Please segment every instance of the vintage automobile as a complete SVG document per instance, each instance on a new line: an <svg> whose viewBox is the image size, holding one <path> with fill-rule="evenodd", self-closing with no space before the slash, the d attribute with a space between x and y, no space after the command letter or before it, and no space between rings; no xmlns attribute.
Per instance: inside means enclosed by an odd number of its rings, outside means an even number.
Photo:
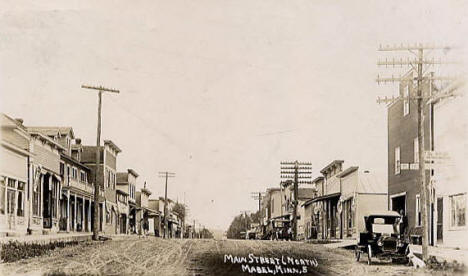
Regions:
<svg viewBox="0 0 468 276"><path fill-rule="evenodd" d="M390 259L394 262L407 262L408 244L402 234L400 234L400 217L398 213L394 211L385 211L381 212L370 213L364 217L364 229L360 232L355 250L355 255L356 261L359 261L362 253L367 253L367 262L370 266L373 257L380 259Z"/></svg>

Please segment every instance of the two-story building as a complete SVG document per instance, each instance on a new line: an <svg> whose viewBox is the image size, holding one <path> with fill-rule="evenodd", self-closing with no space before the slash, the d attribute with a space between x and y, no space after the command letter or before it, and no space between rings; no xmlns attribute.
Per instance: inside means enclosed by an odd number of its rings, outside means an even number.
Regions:
<svg viewBox="0 0 468 276"><path fill-rule="evenodd" d="M138 173L132 169L128 169L127 172L117 172L117 188L118 206L119 210L121 210L119 219L120 221L120 233L135 233L139 226L139 220L137 223L136 214L138 208L136 204L136 188Z"/></svg>
<svg viewBox="0 0 468 276"><path fill-rule="evenodd" d="M313 198L308 200L301 205L304 209L304 221L306 229L305 232L305 239L325 239L326 228L325 227L326 223L325 222L326 217L324 213L322 206L323 201L315 200L315 199L324 195L324 180L323 176L319 176L312 180L312 185L315 191Z"/></svg>
<svg viewBox="0 0 468 276"><path fill-rule="evenodd" d="M29 127L29 129L43 134L54 140L64 148L60 153L60 159L59 170L62 183L59 193L59 213L60 217L59 226L59 230L64 231L90 232L92 229L92 209L94 188L92 183L89 179L90 169L81 163L81 159L82 147L80 139L76 139L76 144L72 144L75 140L73 129L70 127Z"/></svg>
<svg viewBox="0 0 468 276"><path fill-rule="evenodd" d="M31 155L29 149L31 137L27 130L22 124L22 120L11 118L4 114L1 114L1 127L0 168L0 236L26 235L31 226L30 216L32 211L28 194L30 194L30 175L31 171L29 162ZM42 226L39 221L38 229Z"/></svg>
<svg viewBox="0 0 468 276"><path fill-rule="evenodd" d="M117 203L117 191L116 187L117 183L116 173L117 157L121 150L116 144L109 140L104 140L104 145L99 147L100 161L98 167L96 167L96 146L83 146L82 157L82 163L91 170L91 179L94 179L95 174L97 174L97 184L103 192L103 196L99 200L99 230L106 234L115 234L119 233L119 215Z"/></svg>

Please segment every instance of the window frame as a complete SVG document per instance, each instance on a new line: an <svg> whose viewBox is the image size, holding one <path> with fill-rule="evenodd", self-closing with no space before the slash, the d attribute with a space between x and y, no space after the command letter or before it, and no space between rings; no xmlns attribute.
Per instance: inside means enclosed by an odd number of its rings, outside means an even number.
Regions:
<svg viewBox="0 0 468 276"><path fill-rule="evenodd" d="M410 87L411 81L405 88L403 92L403 116L406 116L410 114L410 102L409 97L411 93L410 92Z"/></svg>
<svg viewBox="0 0 468 276"><path fill-rule="evenodd" d="M401 150L400 146L396 146L394 152L394 173L395 175L399 175L401 172ZM398 159L397 157L398 155Z"/></svg>
<svg viewBox="0 0 468 276"><path fill-rule="evenodd" d="M416 194L415 197L415 226L418 227L422 226L422 218L421 205L421 201L420 194Z"/></svg>
<svg viewBox="0 0 468 276"><path fill-rule="evenodd" d="M467 227L466 216L467 218L467 193L460 193L458 194L454 194L449 196L450 216L449 229L452 230L466 229ZM465 201L461 204L464 206L464 212L465 212L464 216L465 222L464 220L464 225L460 225L454 224L454 208L453 210L454 201L452 200L457 197L463 197ZM456 219L458 213L456 211L455 216Z"/></svg>

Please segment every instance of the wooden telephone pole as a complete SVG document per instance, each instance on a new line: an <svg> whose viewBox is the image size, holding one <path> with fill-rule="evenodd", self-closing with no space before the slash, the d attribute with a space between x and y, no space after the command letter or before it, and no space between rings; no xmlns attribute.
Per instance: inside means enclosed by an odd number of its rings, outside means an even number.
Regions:
<svg viewBox="0 0 468 276"><path fill-rule="evenodd" d="M168 217L167 198L167 190L168 178L175 177L175 173L169 172L165 171L167 172L159 172L159 177L165 178L165 192L164 211L164 238L167 238L168 234Z"/></svg>
<svg viewBox="0 0 468 276"><path fill-rule="evenodd" d="M99 195L100 187L97 182L98 177L97 176L99 172L100 160L100 150L101 128L101 119L102 99L102 95L104 92L119 93L121 92L115 89L111 89L100 86L94 86L82 85L81 88L87 89L98 90L98 117L97 128L96 157L94 180L94 208L93 231L93 240L98 240L99 210Z"/></svg>
<svg viewBox="0 0 468 276"><path fill-rule="evenodd" d="M262 215L261 208L261 202L264 196L265 195L261 192L253 192L252 191L251 196L254 200L258 200L259 219L259 224L261 224Z"/></svg>
<svg viewBox="0 0 468 276"><path fill-rule="evenodd" d="M377 63L380 66L392 67L399 66L409 66L412 68L407 72L406 76L415 72L417 76L414 78L417 84L416 95L407 95L388 98L378 98L376 102L390 104L401 99L408 101L417 100L418 120L418 128L419 180L421 192L422 220L422 253L424 262L428 260L429 229L429 211L431 204L431 192L428 184L426 180L425 155L424 140L425 142L424 123L424 107L437 95L432 95L431 91L423 91L423 81L431 82L435 80L451 80L454 78L444 77L434 77L432 73L425 74L427 66L445 64L450 63L444 61L425 58L425 51L442 50L450 50L449 47L432 46L428 45L417 44L412 46L403 46L403 45L379 47L378 51L407 51L415 55L415 59L396 59L381 61ZM376 81L379 83L413 81L411 77L400 76L396 77L382 78L378 76ZM454 95L446 95L446 97L450 97Z"/></svg>
<svg viewBox="0 0 468 276"><path fill-rule="evenodd" d="M281 162L281 178L286 179L285 181L281 181L281 186L288 186L293 184L293 199L292 203L293 205L292 224L292 228L293 240L297 240L297 216L298 194L298 184L312 184L311 180L312 176L312 164L308 162L298 162L297 160L293 162ZM299 180L301 179L307 179L305 180Z"/></svg>

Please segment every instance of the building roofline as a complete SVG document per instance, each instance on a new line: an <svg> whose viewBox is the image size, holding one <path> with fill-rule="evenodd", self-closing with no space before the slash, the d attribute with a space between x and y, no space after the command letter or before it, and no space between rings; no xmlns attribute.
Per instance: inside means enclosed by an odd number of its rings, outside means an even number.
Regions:
<svg viewBox="0 0 468 276"><path fill-rule="evenodd" d="M52 145L61 150L66 150L63 146L53 140L47 136L43 134L40 132L34 131L30 131L28 127L27 126L28 132L31 136L39 137L43 140L47 142Z"/></svg>
<svg viewBox="0 0 468 276"><path fill-rule="evenodd" d="M140 176L139 175L135 170L131 169L127 169L128 173L129 173L133 175L136 177Z"/></svg>
<svg viewBox="0 0 468 276"><path fill-rule="evenodd" d="M314 183L318 183L317 182L324 179L324 177L323 176L319 176L317 177L310 182Z"/></svg>
<svg viewBox="0 0 468 276"><path fill-rule="evenodd" d="M104 140L104 145L108 144L106 145L108 145L118 153L122 152L122 151L115 143L110 140Z"/></svg>
<svg viewBox="0 0 468 276"><path fill-rule="evenodd" d="M359 169L359 166L352 166L343 171L338 174L337 175L338 178L341 178L346 176Z"/></svg>
<svg viewBox="0 0 468 276"><path fill-rule="evenodd" d="M334 166L338 164L343 164L344 162L344 160L334 160L320 171L323 174L324 173L329 169Z"/></svg>

